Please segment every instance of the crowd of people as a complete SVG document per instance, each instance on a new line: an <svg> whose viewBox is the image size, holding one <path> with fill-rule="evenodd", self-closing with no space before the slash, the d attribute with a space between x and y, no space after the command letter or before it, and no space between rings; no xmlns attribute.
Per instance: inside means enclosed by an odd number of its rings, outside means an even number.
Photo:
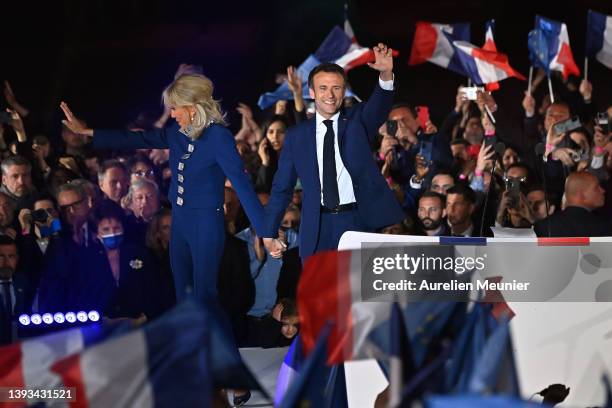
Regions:
<svg viewBox="0 0 612 408"><path fill-rule="evenodd" d="M177 300L170 259L173 203L167 199L173 171L169 150L155 148L126 150L94 149L89 138L63 125L61 135L31 134L28 123L32 115L5 81L4 94L8 109L1 115L0 136L2 183L0 190L0 342L7 345L21 335L16 319L20 314L97 310L107 319L131 319L136 323L149 322L173 306ZM553 103L548 95L537 101L532 94L524 93L522 118L510 118L489 92L478 91L476 100L469 100L461 89L456 92L454 106L441 124L434 124L422 111L397 99L383 124L368 137L371 157L403 212L403 220L378 230L385 234L476 237L507 233L520 229L541 236L612 236L612 179L611 106L593 106L591 84L584 79L579 86L563 85ZM244 103L236 108L242 119L234 145L260 202L264 209L280 183L291 183L290 202L283 212L278 234L264 231L262 237L251 223L230 179L225 180L223 213L226 236L217 277L217 298L229 317L238 346L287 346L298 332L299 322L295 299L304 254L300 254L300 233L318 226L302 223L303 180L288 176L276 181L288 129L312 118L311 104L302 97L302 80L294 68L287 69L287 81L294 99L278 101L270 110L256 113ZM125 126L133 132L168 127L171 113L167 108L157 120L141 117ZM272 256L267 240L277 235L284 248L281 256ZM357 104L351 97L340 100L346 108ZM177 79L193 67L183 64L177 73ZM307 255L320 249L321 242L314 242ZM342 207L342 197L336 197L335 208Z"/></svg>

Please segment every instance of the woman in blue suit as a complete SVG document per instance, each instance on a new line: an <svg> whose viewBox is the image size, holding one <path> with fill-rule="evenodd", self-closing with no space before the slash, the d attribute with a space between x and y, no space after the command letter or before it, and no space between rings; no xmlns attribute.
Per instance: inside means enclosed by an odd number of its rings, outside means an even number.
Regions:
<svg viewBox="0 0 612 408"><path fill-rule="evenodd" d="M169 128L146 131L88 129L84 123L75 117L65 102L60 103L66 117L63 123L74 132L92 137L95 148L151 149L170 149L170 162L172 177L169 198L172 204L172 232L170 246L171 263L178 302L191 292L202 302L216 299L218 270L225 240L223 204L225 177L229 178L255 230L262 229L263 209L245 172L232 135L226 127L219 103L212 98L213 84L209 79L199 74L180 75L163 91L163 101L177 123Z"/></svg>

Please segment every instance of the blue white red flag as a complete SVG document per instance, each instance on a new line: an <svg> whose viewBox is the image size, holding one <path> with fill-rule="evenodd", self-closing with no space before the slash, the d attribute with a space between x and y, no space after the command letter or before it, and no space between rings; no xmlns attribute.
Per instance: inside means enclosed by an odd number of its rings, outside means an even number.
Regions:
<svg viewBox="0 0 612 408"><path fill-rule="evenodd" d="M413 65L430 62L465 76L465 72L456 54L452 41L470 41L470 23L444 24L425 22L420 21L416 23L416 28L410 56L408 64Z"/></svg>
<svg viewBox="0 0 612 408"><path fill-rule="evenodd" d="M612 16L608 16L589 9L587 21L586 48L586 56L591 58L594 57L605 66L612 69Z"/></svg>

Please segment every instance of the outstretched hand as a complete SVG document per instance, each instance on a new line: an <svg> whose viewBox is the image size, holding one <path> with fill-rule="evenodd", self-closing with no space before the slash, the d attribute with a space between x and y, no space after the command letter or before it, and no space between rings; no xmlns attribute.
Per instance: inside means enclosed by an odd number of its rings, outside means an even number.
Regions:
<svg viewBox="0 0 612 408"><path fill-rule="evenodd" d="M368 66L380 72L380 78L384 81L392 80L393 78L392 69L393 71L393 64L392 49L387 47L384 43L378 43L373 49L375 57L375 63L368 63Z"/></svg>
<svg viewBox="0 0 612 408"><path fill-rule="evenodd" d="M62 101L60 104L60 106L64 113L66 119L61 122L74 133L88 136L93 138L93 129L87 128L86 124L82 121L75 117L71 111L66 103Z"/></svg>

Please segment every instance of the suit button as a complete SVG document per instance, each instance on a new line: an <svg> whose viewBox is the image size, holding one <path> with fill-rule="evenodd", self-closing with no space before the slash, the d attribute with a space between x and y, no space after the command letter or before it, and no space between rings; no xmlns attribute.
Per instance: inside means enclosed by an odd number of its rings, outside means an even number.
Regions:
<svg viewBox="0 0 612 408"><path fill-rule="evenodd" d="M182 186L178 186L178 194L183 194L184 192L184 188Z"/></svg>
<svg viewBox="0 0 612 408"><path fill-rule="evenodd" d="M181 171L184 169L184 164L183 162L179 162L178 165L178 170Z"/></svg>
<svg viewBox="0 0 612 408"><path fill-rule="evenodd" d="M183 204L183 198L179 197L177 197L177 204L180 206L184 205Z"/></svg>

